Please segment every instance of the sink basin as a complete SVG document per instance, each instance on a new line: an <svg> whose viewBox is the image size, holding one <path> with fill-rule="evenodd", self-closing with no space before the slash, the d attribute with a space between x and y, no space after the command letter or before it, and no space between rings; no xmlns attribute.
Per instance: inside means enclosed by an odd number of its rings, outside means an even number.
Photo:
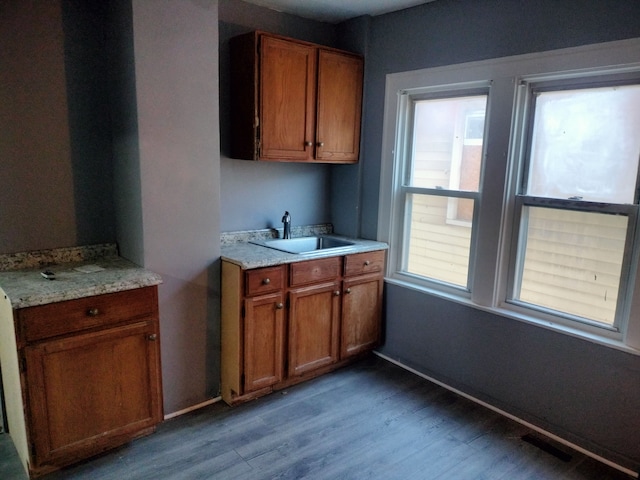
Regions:
<svg viewBox="0 0 640 480"><path fill-rule="evenodd" d="M346 249L354 245L354 242L327 236L313 236L309 237L301 237L289 239L277 239L254 241L249 242L293 254L308 254L320 252L335 251Z"/></svg>

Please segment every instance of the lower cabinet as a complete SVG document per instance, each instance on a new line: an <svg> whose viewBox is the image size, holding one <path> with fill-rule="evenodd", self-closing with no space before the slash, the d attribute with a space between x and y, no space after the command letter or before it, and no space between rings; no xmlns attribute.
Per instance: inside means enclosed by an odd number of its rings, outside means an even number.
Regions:
<svg viewBox="0 0 640 480"><path fill-rule="evenodd" d="M112 448L153 430L162 419L162 406L157 299L156 286L17 310L17 322L26 413L26 419L30 448L30 475L37 476Z"/></svg>
<svg viewBox="0 0 640 480"><path fill-rule="evenodd" d="M289 293L289 330L288 367L287 372L289 377L303 374L334 363L338 360L338 332L340 317L340 289L339 282L334 282L293 289Z"/></svg>
<svg viewBox="0 0 640 480"><path fill-rule="evenodd" d="M244 391L253 391L268 387L282 381L284 370L284 300L282 292L256 297L250 297L245 300L245 304L244 363Z"/></svg>
<svg viewBox="0 0 640 480"><path fill-rule="evenodd" d="M222 398L230 404L247 400L313 377L343 365L359 354L373 349L380 342L381 326L384 250L342 256L331 257L245 271L233 263L224 261L222 265Z"/></svg>
<svg viewBox="0 0 640 480"><path fill-rule="evenodd" d="M341 349L340 353L342 359L374 348L378 344L381 333L381 308L383 288L383 280L379 274L373 274L344 279L344 293L342 307Z"/></svg>

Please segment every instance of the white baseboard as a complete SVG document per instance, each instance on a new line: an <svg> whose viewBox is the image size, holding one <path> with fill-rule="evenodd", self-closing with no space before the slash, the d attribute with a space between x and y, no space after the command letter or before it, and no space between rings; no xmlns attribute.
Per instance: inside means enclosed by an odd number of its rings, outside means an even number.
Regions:
<svg viewBox="0 0 640 480"><path fill-rule="evenodd" d="M570 448L635 478L639 478L639 474L585 449L571 442L541 428L515 416L479 399L446 384L387 356L375 350L374 354L390 362L425 379L455 393L487 408L497 413L517 422Z"/></svg>

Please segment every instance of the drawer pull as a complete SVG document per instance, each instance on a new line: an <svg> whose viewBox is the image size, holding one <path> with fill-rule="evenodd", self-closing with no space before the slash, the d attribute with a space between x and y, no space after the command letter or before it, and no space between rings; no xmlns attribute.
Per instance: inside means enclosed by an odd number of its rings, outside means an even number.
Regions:
<svg viewBox="0 0 640 480"><path fill-rule="evenodd" d="M100 313L98 308L91 308L87 311L87 315L93 317L100 315L98 314Z"/></svg>
<svg viewBox="0 0 640 480"><path fill-rule="evenodd" d="M153 333L154 334L149 334L147 337L148 340L151 341L155 341L157 338L157 334Z"/></svg>
<svg viewBox="0 0 640 480"><path fill-rule="evenodd" d="M348 287L345 291L346 294L350 294L351 293L351 289L349 288Z"/></svg>
<svg viewBox="0 0 640 480"><path fill-rule="evenodd" d="M284 307L283 303L277 303L276 305L276 309L283 309Z"/></svg>
<svg viewBox="0 0 640 480"><path fill-rule="evenodd" d="M365 266L369 266L371 262L368 260L367 259L364 263Z"/></svg>
<svg viewBox="0 0 640 480"><path fill-rule="evenodd" d="M263 278L262 284L264 285L268 285L270 284L270 280L269 278L265 278L264 280Z"/></svg>

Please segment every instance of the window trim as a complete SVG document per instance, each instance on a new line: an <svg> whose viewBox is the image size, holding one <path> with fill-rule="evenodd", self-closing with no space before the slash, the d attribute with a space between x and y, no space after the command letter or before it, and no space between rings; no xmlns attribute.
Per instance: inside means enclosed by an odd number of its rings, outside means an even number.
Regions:
<svg viewBox="0 0 640 480"><path fill-rule="evenodd" d="M547 315L507 303L509 267L513 247L515 200L522 162L508 162L511 156L524 154L526 136L511 133L523 130L528 112L527 102L517 100L528 90L521 82L529 83L584 78L596 79L603 75L637 75L640 70L640 38L537 53L391 74L386 77L385 108L383 127L378 225L378 238L390 244L386 275L388 282L436 295L476 308L634 353L640 355L640 282L636 281L640 256L640 247L634 250L628 277L630 297L623 308L623 316L630 320L617 332L587 325L576 325L574 321L566 322L554 315ZM488 84L490 89L485 128L489 133L484 155L492 161L485 162L483 176L491 178L489 183L482 181L478 203L477 254L470 270L472 290L468 295L437 286L424 284L399 273L398 243L403 235L398 229L398 206L393 203L397 195L398 175L394 155L403 147L396 122L403 94L423 92L440 92L452 88L475 88ZM632 232L638 238L640 227L636 221L636 231Z"/></svg>

